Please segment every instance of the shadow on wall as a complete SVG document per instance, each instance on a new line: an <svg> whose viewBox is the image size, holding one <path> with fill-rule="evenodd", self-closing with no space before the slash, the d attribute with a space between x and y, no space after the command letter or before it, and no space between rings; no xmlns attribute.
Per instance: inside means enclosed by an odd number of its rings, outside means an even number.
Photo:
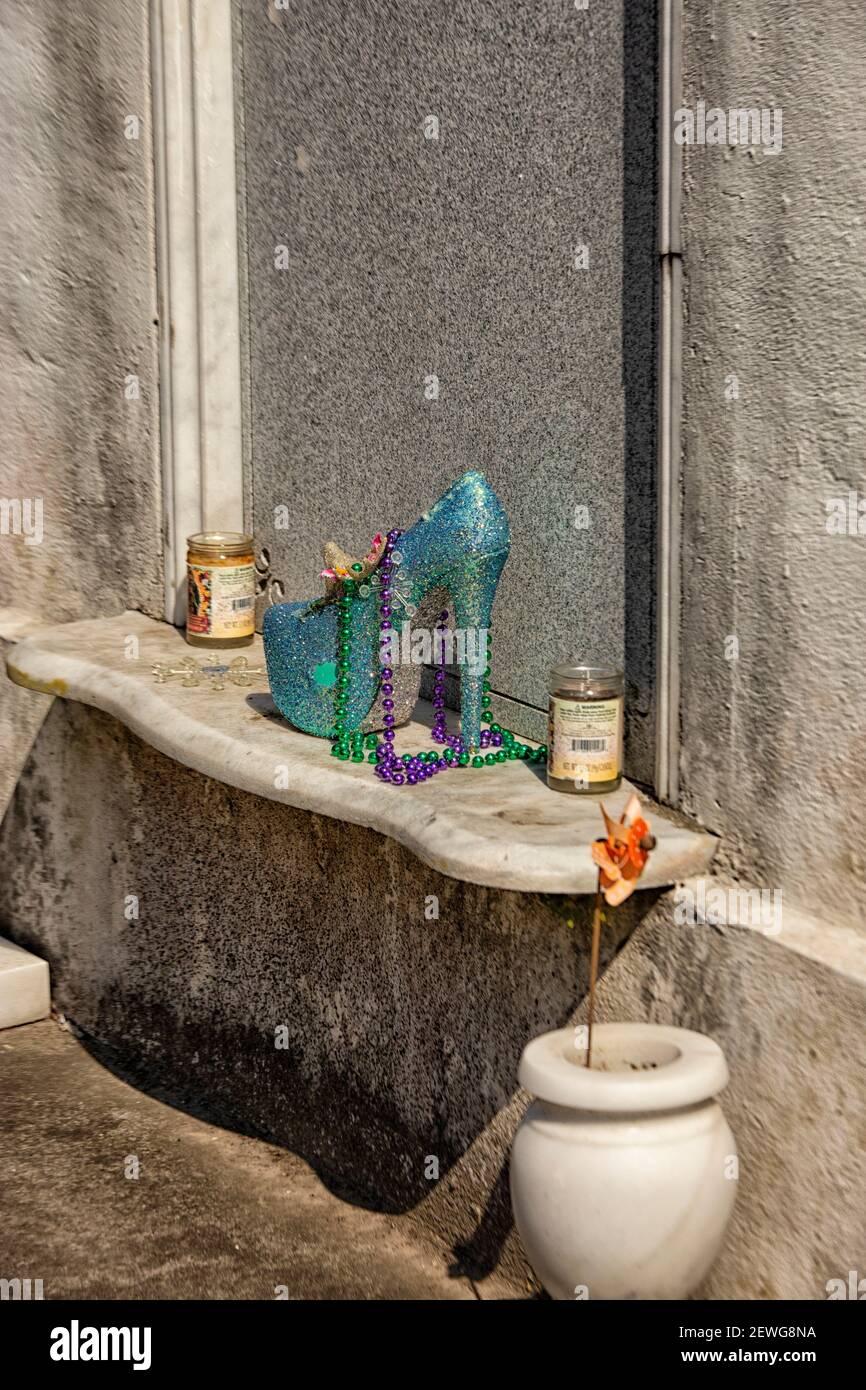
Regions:
<svg viewBox="0 0 866 1390"><path fill-rule="evenodd" d="M441 1203L432 1220L459 1249L461 1266L480 1274L494 1267L511 1223L505 1172L508 1145L521 1110L515 1079L520 1052L530 1036L566 1022L587 989L590 901L581 901L573 929L540 897L477 887L443 877L383 835L256 798L209 780L168 760L101 712L59 700L44 724L0 831L0 853L11 869L0 888L0 921L6 934L50 959L56 1007L74 1021L99 1059L121 1068L139 1086L227 1125L274 1139L301 1153L341 1195L394 1213ZM603 943L607 962L657 896L642 892L640 905L622 908Z"/></svg>

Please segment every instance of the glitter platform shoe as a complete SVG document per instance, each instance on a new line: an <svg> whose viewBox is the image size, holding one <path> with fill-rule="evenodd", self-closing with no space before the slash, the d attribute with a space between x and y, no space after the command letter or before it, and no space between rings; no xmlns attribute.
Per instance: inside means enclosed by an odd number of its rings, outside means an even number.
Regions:
<svg viewBox="0 0 866 1390"><path fill-rule="evenodd" d="M473 470L460 477L428 512L403 534L395 529L377 537L364 561L352 561L332 545L326 547L325 598L272 606L265 614L263 634L271 692L278 709L295 727L341 744L350 733L356 740L381 728L393 740L393 727L408 721L419 692L422 668L432 657L441 664L436 676L437 725L444 743L444 657L446 628L450 630L450 652L458 661L461 678L461 747L475 753L481 744L481 723L489 706L489 630L496 587L510 548L509 521L497 496L481 473Z"/></svg>

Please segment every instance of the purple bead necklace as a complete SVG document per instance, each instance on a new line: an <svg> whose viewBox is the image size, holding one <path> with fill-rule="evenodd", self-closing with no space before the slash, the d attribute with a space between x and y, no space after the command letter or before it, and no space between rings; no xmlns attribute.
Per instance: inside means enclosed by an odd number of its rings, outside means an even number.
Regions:
<svg viewBox="0 0 866 1390"><path fill-rule="evenodd" d="M434 678L432 739L443 751L429 750L398 756L393 749L394 734L393 668L382 665L379 693L382 697L383 725L382 742L373 733L364 737L360 730L346 730L347 685L351 642L351 611L356 595L356 580L345 578L339 603L337 666L339 673L331 754L342 760L365 761L371 762L379 779L396 786L415 785L449 769L471 766L476 769L516 760L543 762L547 756L546 746L535 749L519 742L514 734L494 722L480 733L481 750L488 750L483 757L479 750L469 750L460 735L448 735L445 711L445 637L449 610L440 611L436 630L439 635L438 663ZM384 647L391 641L392 587L396 544L402 532L389 530L378 568L380 580L380 647ZM488 632L487 659L482 698L482 722L490 723L490 672L491 638Z"/></svg>

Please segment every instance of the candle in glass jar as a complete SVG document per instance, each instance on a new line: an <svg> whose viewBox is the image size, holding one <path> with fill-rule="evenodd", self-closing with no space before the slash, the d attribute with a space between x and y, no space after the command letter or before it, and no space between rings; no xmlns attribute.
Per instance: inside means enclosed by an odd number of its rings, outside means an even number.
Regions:
<svg viewBox="0 0 866 1390"><path fill-rule="evenodd" d="M611 792L619 786L622 775L623 710L623 671L613 666L563 665L553 667L550 678L547 783L552 789L572 794L595 794Z"/></svg>
<svg viewBox="0 0 866 1390"><path fill-rule="evenodd" d="M193 645L218 648L244 646L252 643L255 627L255 573L253 539L246 534L225 532L205 532L189 536L187 558L188 604L186 631L187 641Z"/></svg>

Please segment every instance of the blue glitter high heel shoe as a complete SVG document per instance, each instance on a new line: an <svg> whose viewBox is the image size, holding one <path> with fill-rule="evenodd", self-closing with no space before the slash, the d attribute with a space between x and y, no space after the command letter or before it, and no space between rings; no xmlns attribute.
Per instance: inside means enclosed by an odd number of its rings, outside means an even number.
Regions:
<svg viewBox="0 0 866 1390"><path fill-rule="evenodd" d="M449 744L441 760L446 766L475 758L482 743L481 723L489 721L489 631L496 587L511 545L507 516L497 496L480 471L467 472L404 534L394 529L376 540L368 557L323 571L329 586L324 599L275 605L265 613L263 632L269 680L274 701L283 715L299 729L333 740L335 754L365 761L362 738L370 758L387 780L402 782L393 754L394 726L408 719L419 692L422 665L438 656L433 740ZM446 735L444 716L444 654L448 646L446 626L451 630L451 660L456 649L461 675L461 737ZM381 747L372 732L385 730Z"/></svg>

